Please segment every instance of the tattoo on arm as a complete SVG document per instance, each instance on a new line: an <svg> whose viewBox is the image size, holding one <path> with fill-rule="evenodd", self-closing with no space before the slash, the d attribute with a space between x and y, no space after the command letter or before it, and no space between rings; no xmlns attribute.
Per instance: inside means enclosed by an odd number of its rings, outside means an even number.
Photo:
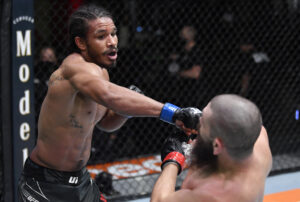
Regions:
<svg viewBox="0 0 300 202"><path fill-rule="evenodd" d="M69 117L70 117L70 122L72 127L77 128L83 128L83 126L77 121L75 116L71 114Z"/></svg>
<svg viewBox="0 0 300 202"><path fill-rule="evenodd" d="M48 83L49 86L53 85L58 81L66 80L61 76L53 75L53 78L49 80L49 85Z"/></svg>

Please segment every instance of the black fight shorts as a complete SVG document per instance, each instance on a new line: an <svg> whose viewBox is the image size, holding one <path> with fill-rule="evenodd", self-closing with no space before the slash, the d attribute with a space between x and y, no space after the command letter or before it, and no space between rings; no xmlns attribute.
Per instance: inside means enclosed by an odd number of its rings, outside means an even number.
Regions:
<svg viewBox="0 0 300 202"><path fill-rule="evenodd" d="M98 187L95 183L91 178L86 168L81 169L80 171L72 172L64 172L51 169L43 167L38 165L28 158L25 163L23 171L19 180L18 189L18 196L20 202L84 202L106 202L106 200L100 192Z"/></svg>

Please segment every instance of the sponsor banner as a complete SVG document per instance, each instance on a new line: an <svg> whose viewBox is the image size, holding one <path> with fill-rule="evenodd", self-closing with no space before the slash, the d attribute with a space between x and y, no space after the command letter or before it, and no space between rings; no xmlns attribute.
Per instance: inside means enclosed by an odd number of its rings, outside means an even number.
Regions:
<svg viewBox="0 0 300 202"><path fill-rule="evenodd" d="M119 161L112 162L103 164L92 165L88 165L87 167L93 179L97 174L98 174L104 171L109 173L113 175L113 179L122 179L126 178L135 177L152 174L161 172L161 159L160 155L153 155L155 156L142 157L134 159Z"/></svg>
<svg viewBox="0 0 300 202"><path fill-rule="evenodd" d="M35 139L35 133L34 135L35 127L34 96L33 87L34 89L33 78L33 47L34 23L33 0L12 0L12 18L11 25L12 29L11 33L12 45L12 72L12 123L13 157L14 179L14 187L15 201L17 200L16 196L17 192L18 179L22 170L23 165L34 145Z"/></svg>
<svg viewBox="0 0 300 202"><path fill-rule="evenodd" d="M298 189L296 189L284 191L271 194L265 195L263 201L264 202L277 202L282 201L289 202L287 201L294 202L299 202L300 200L300 188Z"/></svg>

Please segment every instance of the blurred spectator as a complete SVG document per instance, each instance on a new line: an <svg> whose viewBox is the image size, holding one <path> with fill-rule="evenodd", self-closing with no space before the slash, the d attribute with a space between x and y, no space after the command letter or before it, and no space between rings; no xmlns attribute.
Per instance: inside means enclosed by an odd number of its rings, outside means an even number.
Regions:
<svg viewBox="0 0 300 202"><path fill-rule="evenodd" d="M39 54L39 59L36 63L34 67L34 72L35 98L35 102L36 122L38 117L40 110L41 105L46 94L48 87L48 81L51 74L56 70L58 66L57 61L57 57L54 48L50 47L51 46L46 46L41 49L41 50Z"/></svg>
<svg viewBox="0 0 300 202"><path fill-rule="evenodd" d="M186 25L182 27L179 33L179 44L176 40L176 44L177 49L172 49L169 58L168 70L169 74L168 79L169 79L167 88L162 92L171 92L167 95L172 98L172 103L173 102L181 106L185 105L192 106L201 106L200 99L202 102L202 93L198 93L202 91L203 87L200 82L200 79L203 66L203 52L198 43L197 38L197 31L192 25ZM184 93L180 93L179 90L182 92Z"/></svg>
<svg viewBox="0 0 300 202"><path fill-rule="evenodd" d="M43 62L50 62L54 64L58 63L57 62L57 59L56 54L54 48L53 48L49 46L45 46L47 47L43 47L40 52L40 61Z"/></svg>
<svg viewBox="0 0 300 202"><path fill-rule="evenodd" d="M119 49L127 49L129 45L130 37L130 32L129 21L129 17L127 13L126 13L122 19L119 26L119 46L118 44Z"/></svg>
<svg viewBox="0 0 300 202"><path fill-rule="evenodd" d="M169 72L173 73L177 73L181 77L193 79L198 79L200 76L202 69L202 64L200 51L195 38L197 33L195 28L192 26L185 26L181 29L180 34L180 38L183 40L184 44L182 44L182 49L180 49L177 53L173 53L170 55L171 61L171 62L168 67Z"/></svg>
<svg viewBox="0 0 300 202"><path fill-rule="evenodd" d="M265 64L269 63L270 59L267 53L258 50L253 43L250 42L246 43L241 43L240 48L239 46L241 63L243 69L243 73L241 78L240 95L251 98L251 92L255 94L259 93L258 92L258 84L264 81L264 82L265 83L261 85L267 85L268 80L265 80L261 77L264 76L264 72L267 68Z"/></svg>

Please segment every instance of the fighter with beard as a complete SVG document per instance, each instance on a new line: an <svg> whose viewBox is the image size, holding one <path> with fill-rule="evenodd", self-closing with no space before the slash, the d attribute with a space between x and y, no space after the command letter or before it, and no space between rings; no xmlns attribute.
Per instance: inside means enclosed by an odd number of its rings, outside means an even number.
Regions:
<svg viewBox="0 0 300 202"><path fill-rule="evenodd" d="M237 95L227 94L215 96L203 110L199 125L199 134L192 144L192 149L189 169L187 174L179 191L175 191L176 178L185 165L185 152L182 145L187 141L187 137L183 137L182 132L176 135L172 134L165 142L161 152L162 162L162 172L153 189L151 200L153 202L199 201L246 202L259 202L263 201L265 181L271 169L272 163L272 157L270 149L266 130L262 124L261 113L255 104L248 100Z"/></svg>
<svg viewBox="0 0 300 202"><path fill-rule="evenodd" d="M112 131L118 129L125 123L129 116L148 117L156 117L166 122L176 125L189 133L193 133L199 118L199 110L192 108L180 108L169 103L164 104L143 95L138 88L129 89L110 83L107 68L116 65L118 40L116 27L110 13L104 9L93 5L84 5L73 13L69 20L69 35L72 53L66 57L59 68L50 76L48 90L40 111L38 126L38 136L36 145L26 162L19 183L19 201L47 201L64 202L68 201L77 202L87 202L106 201L101 195L96 184L92 181L88 172L85 167L90 155L92 135L95 126L105 131Z"/></svg>

